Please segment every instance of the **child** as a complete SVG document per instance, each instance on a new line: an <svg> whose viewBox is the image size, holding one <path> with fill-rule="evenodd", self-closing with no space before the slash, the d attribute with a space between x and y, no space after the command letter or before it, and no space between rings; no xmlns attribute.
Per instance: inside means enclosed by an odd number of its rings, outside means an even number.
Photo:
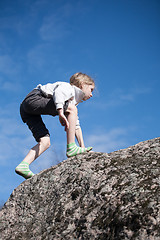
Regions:
<svg viewBox="0 0 160 240"><path fill-rule="evenodd" d="M70 79L70 83L62 82L58 82L51 84L49 83L45 85L38 85L34 90L29 93L21 104L20 108L20 112L23 122L27 124L33 135L38 144L33 147L29 152L22 162L16 167L15 172L20 175L27 179L33 176L33 172L29 169L29 165L47 149L49 148L50 144L50 135L48 130L42 120L41 115L50 115L54 116L59 115L59 121L63 127L64 125L67 136L67 157L71 157L85 152L89 152L92 148L92 147L85 148L81 129L79 123L77 112L77 104L90 98L94 89L95 85L94 80L86 74L80 73L75 73ZM79 148L75 142L75 135L79 144Z"/></svg>

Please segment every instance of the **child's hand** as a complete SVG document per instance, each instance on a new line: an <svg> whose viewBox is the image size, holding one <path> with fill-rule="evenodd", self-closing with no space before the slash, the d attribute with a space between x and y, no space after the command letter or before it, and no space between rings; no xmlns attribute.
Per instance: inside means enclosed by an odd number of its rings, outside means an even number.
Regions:
<svg viewBox="0 0 160 240"><path fill-rule="evenodd" d="M62 126L65 126L65 132L68 128L69 130L69 123L66 117L64 116L66 115L59 115L59 120Z"/></svg>
<svg viewBox="0 0 160 240"><path fill-rule="evenodd" d="M64 114L62 109L58 109L59 116L59 120L62 126L65 126L65 132L68 128L69 130L69 123L65 115Z"/></svg>

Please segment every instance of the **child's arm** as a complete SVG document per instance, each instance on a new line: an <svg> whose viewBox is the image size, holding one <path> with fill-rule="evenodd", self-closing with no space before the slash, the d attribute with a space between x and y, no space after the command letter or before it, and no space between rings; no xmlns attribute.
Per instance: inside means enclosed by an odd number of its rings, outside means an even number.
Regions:
<svg viewBox="0 0 160 240"><path fill-rule="evenodd" d="M65 126L65 130L69 128L69 123L66 117L63 112L63 109L61 108L59 109L57 109L59 116L59 120L62 126Z"/></svg>
<svg viewBox="0 0 160 240"><path fill-rule="evenodd" d="M85 147L84 144L84 142L81 128L79 126L78 130L77 128L75 134L80 147Z"/></svg>

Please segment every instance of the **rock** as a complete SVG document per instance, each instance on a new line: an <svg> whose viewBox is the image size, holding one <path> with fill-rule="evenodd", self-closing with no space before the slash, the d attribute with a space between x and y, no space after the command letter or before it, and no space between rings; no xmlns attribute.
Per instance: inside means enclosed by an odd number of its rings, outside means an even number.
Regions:
<svg viewBox="0 0 160 240"><path fill-rule="evenodd" d="M0 213L0 239L7 240L15 239L32 240L50 240L54 239L61 240L89 240L93 239L116 240L130 239L145 240L160 240L160 137L149 141L142 142L126 149L117 151L109 154L92 152L68 159L55 166L45 170L31 178L25 181L14 190L9 199L5 204Z"/></svg>

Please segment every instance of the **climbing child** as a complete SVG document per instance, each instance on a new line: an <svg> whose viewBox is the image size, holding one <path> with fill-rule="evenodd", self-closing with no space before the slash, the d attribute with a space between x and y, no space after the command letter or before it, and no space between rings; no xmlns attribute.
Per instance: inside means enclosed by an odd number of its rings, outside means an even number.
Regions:
<svg viewBox="0 0 160 240"><path fill-rule="evenodd" d="M33 135L38 144L31 148L27 155L21 163L16 167L15 172L20 175L27 179L33 176L33 172L29 169L29 165L46 150L50 147L50 135L48 130L42 120L41 115L50 115L54 116L59 115L59 120L61 125L65 127L67 138L67 150L66 154L68 158L85 152L89 152L92 148L92 147L85 148L84 144L83 137L77 113L77 104L81 102L89 99L92 95L95 85L94 81L91 77L86 74L80 72L73 75L70 79L70 83L62 82L49 83L45 85L40 84L33 90L29 93L21 104L20 108L20 112L23 122L27 124ZM79 146L76 145L75 140L75 136L76 136Z"/></svg>

